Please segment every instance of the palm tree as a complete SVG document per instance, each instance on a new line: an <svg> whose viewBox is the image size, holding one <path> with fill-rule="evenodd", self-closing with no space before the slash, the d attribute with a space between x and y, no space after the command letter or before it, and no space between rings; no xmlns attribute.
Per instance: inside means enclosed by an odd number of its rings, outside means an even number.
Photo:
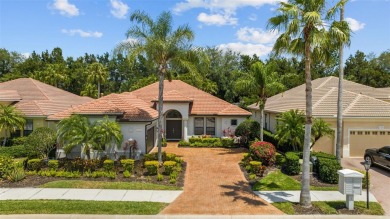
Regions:
<svg viewBox="0 0 390 219"><path fill-rule="evenodd" d="M303 160L302 183L300 198L300 203L305 207L311 207L310 188L310 179L309 168L311 131L312 121L312 99L311 66L312 58L314 57L319 60L328 60L334 47L332 43L336 38L341 42L347 42L349 38L349 28L342 23L330 20L334 15L336 10L346 2L342 0L333 7L328 10L326 8L327 4L325 0L290 0L287 2L281 2L278 11L280 14L269 19L269 27L273 30L286 31L279 36L274 45L274 54L287 53L304 56L305 62L306 105L306 112L305 132L303 152ZM325 27L326 23L332 23L328 33Z"/></svg>
<svg viewBox="0 0 390 219"><path fill-rule="evenodd" d="M277 73L273 71L273 67L271 62L264 66L261 62L257 62L251 65L251 71L245 73L239 78L235 84L235 89L239 92L243 93L256 94L256 103L258 104L260 111L260 140L263 141L263 130L264 122L263 120L265 104L268 97L272 96L284 90L285 86L277 80L278 78Z"/></svg>
<svg viewBox="0 0 390 219"><path fill-rule="evenodd" d="M329 124L327 123L322 119L314 119L314 121L312 127L311 136L312 134L312 139L310 148L312 148L315 144L321 137L326 136L333 137L334 135L334 130L330 128Z"/></svg>
<svg viewBox="0 0 390 219"><path fill-rule="evenodd" d="M23 130L25 125L26 121L21 112L18 111L14 106L10 105L6 105L0 104L0 131L4 130L5 135L4 138L3 142L3 146L5 146L7 140L8 134L8 132L13 132L17 129Z"/></svg>
<svg viewBox="0 0 390 219"><path fill-rule="evenodd" d="M84 83L84 87L83 89L80 93L81 96L88 96L92 98L96 98L98 97L98 93L99 93L97 89L94 85L90 83L86 83L85 85Z"/></svg>
<svg viewBox="0 0 390 219"><path fill-rule="evenodd" d="M131 14L130 19L138 24L130 28L127 33L127 37L135 39L130 42L122 43L117 47L117 51L120 52L127 51L129 55L129 60L134 60L139 55L144 55L155 64L159 78L158 113L158 142L158 159L161 164L162 160L161 151L162 135L162 125L163 119L162 115L163 101L164 79L168 73L172 63L183 64L183 66L190 67L186 61L185 56L185 50L189 49L188 43L193 40L194 34L188 25L180 26L174 31L172 29L172 16L170 12L162 12L154 22L145 12L137 11Z"/></svg>
<svg viewBox="0 0 390 219"><path fill-rule="evenodd" d="M279 140L279 144L283 144L288 143L292 146L294 151L297 151L302 148L303 144L303 140L305 132L304 127L305 119L303 111L297 110L292 110L282 113L277 119L278 123L277 124L275 137Z"/></svg>
<svg viewBox="0 0 390 219"><path fill-rule="evenodd" d="M98 94L97 97L100 98L101 92L101 88L100 90L101 85L107 81L108 73L107 69L100 63L96 62L89 65L88 64L87 71L88 75L87 79L89 83L97 83Z"/></svg>
<svg viewBox="0 0 390 219"><path fill-rule="evenodd" d="M111 144L115 144L119 146L120 146L123 139L123 135L122 135L120 126L117 122L109 120L108 116L106 116L101 120L97 121L95 125L96 131L98 138L100 144L98 150L102 150L101 146L107 147L111 147Z"/></svg>

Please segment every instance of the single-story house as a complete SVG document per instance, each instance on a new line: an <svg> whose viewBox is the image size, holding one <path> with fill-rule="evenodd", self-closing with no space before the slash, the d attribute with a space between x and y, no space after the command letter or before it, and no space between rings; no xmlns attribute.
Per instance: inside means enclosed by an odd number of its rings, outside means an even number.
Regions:
<svg viewBox="0 0 390 219"><path fill-rule="evenodd" d="M170 82L166 80L164 82L163 129L161 134L168 140L178 140L187 139L192 136L205 135L220 137L228 130L234 131L237 126L248 117L251 116L251 113L188 84L179 80L174 80ZM157 133L157 122L158 114L157 110L158 100L158 82L131 92L126 92L119 94L111 94L53 115L49 116L46 120L56 122L73 114L77 114L84 115L92 119L99 119L106 115L111 119L116 121L120 124L125 143L125 141L130 138L136 140L142 153L147 153L156 145Z"/></svg>
<svg viewBox="0 0 390 219"><path fill-rule="evenodd" d="M24 131L18 130L11 135L15 137L29 134L35 129L39 127L47 127L50 125L46 120L48 116L61 112L72 107L74 107L92 100L92 98L79 96L41 82L30 78L21 78L1 83L0 84L0 104L7 105L13 105L22 113L23 113L26 119L26 124L24 128ZM0 138L5 136L4 130L0 134Z"/></svg>
<svg viewBox="0 0 390 219"><path fill-rule="evenodd" d="M365 149L380 147L386 145L390 145L390 88L375 88L345 80L343 82L344 89L342 94L343 98L343 110L342 153L343 157L363 157ZM317 79L312 81L313 95L313 117L317 118L321 118L328 122L335 131L337 127L337 112L338 78L331 76ZM269 98L266 103L265 108L264 127L272 132L276 132L277 116L282 113L292 109L298 109L305 112L305 84L299 86ZM335 154L335 138L322 137L314 146L313 150ZM260 112L256 104L253 104L248 107L252 113L252 118L259 121Z"/></svg>

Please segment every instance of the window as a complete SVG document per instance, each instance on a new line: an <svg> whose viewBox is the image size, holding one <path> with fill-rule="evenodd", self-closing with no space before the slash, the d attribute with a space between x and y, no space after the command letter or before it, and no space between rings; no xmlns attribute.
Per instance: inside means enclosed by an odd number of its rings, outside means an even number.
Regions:
<svg viewBox="0 0 390 219"><path fill-rule="evenodd" d="M358 135L362 135L364 133L362 131L358 131L357 133Z"/></svg>
<svg viewBox="0 0 390 219"><path fill-rule="evenodd" d="M181 113L175 110L172 110L168 112L166 116L166 118L182 118L182 115L180 114Z"/></svg>
<svg viewBox="0 0 390 219"><path fill-rule="evenodd" d="M350 133L351 135L355 135L355 131L351 131Z"/></svg>
<svg viewBox="0 0 390 219"><path fill-rule="evenodd" d="M231 122L231 126L237 126L237 119L232 119Z"/></svg>
<svg viewBox="0 0 390 219"><path fill-rule="evenodd" d="M381 131L380 134L381 135L385 135L385 131Z"/></svg>
<svg viewBox="0 0 390 219"><path fill-rule="evenodd" d="M373 135L377 135L378 134L377 131L373 131L372 134Z"/></svg>
<svg viewBox="0 0 390 219"><path fill-rule="evenodd" d="M215 118L207 117L206 120L206 135L215 135Z"/></svg>
<svg viewBox="0 0 390 219"><path fill-rule="evenodd" d="M27 136L32 133L33 129L33 120L29 119L26 119L26 121L23 132L23 136ZM15 132L11 133L11 137L20 137L21 135L21 130L17 129L16 128Z"/></svg>
<svg viewBox="0 0 390 219"><path fill-rule="evenodd" d="M204 118L202 117L195 117L194 125L195 124L194 130L194 134L197 135L203 135L204 133Z"/></svg>
<svg viewBox="0 0 390 219"><path fill-rule="evenodd" d="M370 132L369 131L365 131L365 135L370 135Z"/></svg>

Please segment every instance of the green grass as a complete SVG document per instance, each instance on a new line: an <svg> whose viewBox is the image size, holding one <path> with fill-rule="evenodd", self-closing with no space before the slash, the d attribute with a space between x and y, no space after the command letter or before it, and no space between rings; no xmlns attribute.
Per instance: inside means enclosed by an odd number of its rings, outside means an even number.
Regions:
<svg viewBox="0 0 390 219"><path fill-rule="evenodd" d="M285 174L278 170L271 173L257 182L255 184L252 189L255 191L277 191L296 190L300 190L301 188L301 183L298 181ZM310 190L317 191L337 191L338 189L337 185L330 187L323 187L311 186Z"/></svg>
<svg viewBox="0 0 390 219"><path fill-rule="evenodd" d="M113 182L95 181L73 180L61 180L49 182L40 186L42 188L72 188L95 189L116 189L137 190L181 190L181 188L176 186L169 186L150 183L134 182Z"/></svg>
<svg viewBox="0 0 390 219"><path fill-rule="evenodd" d="M354 204L354 208L357 212L357 214L362 215L383 215L384 211L379 203L375 202L370 202L370 209L366 209L366 202L358 201L357 200ZM337 201L325 202L322 201L318 202L312 202L312 205L318 207L322 212L322 214L338 214L338 209L344 209L345 207L345 202L343 201ZM293 207L293 203L289 202L284 202L282 203L272 203L273 207L274 206L285 213L290 215L294 215L295 211Z"/></svg>
<svg viewBox="0 0 390 219"><path fill-rule="evenodd" d="M0 214L110 214L115 215L119 214L126 215L153 215L157 214L168 205L164 203L146 202L128 202L106 201L86 201L52 200L25 200L21 201L0 201Z"/></svg>

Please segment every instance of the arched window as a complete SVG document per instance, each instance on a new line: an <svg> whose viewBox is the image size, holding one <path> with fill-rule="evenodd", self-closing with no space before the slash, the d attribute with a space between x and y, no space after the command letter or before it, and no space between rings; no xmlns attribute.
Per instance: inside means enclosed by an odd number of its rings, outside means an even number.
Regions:
<svg viewBox="0 0 390 219"><path fill-rule="evenodd" d="M172 110L168 112L166 116L166 118L182 118L182 116L180 112L176 110Z"/></svg>

